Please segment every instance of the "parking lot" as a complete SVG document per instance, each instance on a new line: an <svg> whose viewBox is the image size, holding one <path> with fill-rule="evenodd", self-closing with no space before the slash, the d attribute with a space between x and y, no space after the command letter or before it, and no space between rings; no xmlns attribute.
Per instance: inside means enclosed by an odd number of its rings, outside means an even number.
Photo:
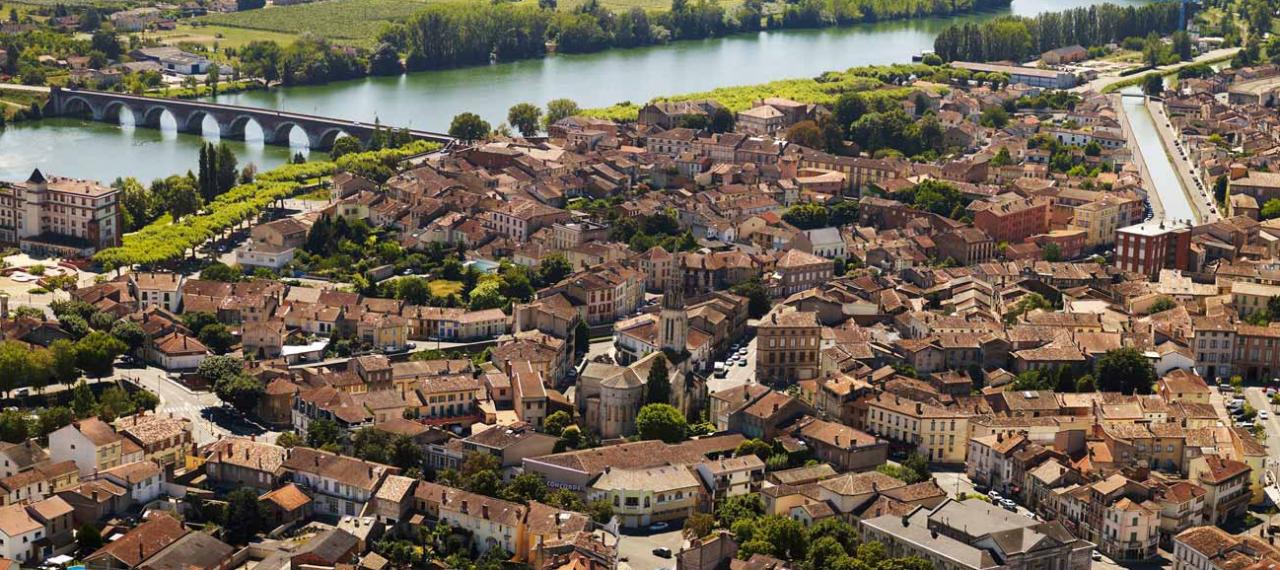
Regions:
<svg viewBox="0 0 1280 570"><path fill-rule="evenodd" d="M668 529L657 533L651 533L647 530L635 532L624 530L619 540L619 569L650 570L676 567L674 554L679 552L683 546L682 523L671 524ZM655 555L652 550L665 547L671 551L672 557L668 558Z"/></svg>
<svg viewBox="0 0 1280 570"><path fill-rule="evenodd" d="M750 383L756 382L756 340L754 336L746 345L746 356L729 365L725 378L720 378L712 375L707 382L709 392L714 393ZM745 365L741 365L741 361L745 361Z"/></svg>

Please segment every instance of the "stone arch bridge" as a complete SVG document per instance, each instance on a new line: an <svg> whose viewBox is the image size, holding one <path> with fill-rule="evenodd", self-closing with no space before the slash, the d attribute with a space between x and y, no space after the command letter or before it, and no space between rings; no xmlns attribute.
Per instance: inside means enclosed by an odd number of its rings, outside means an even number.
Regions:
<svg viewBox="0 0 1280 570"><path fill-rule="evenodd" d="M305 133L311 149L329 149L340 135L352 136L365 143L376 131L375 124L296 113L191 100L146 97L128 94L69 88L52 87L44 113L51 115L76 115L88 117L95 121L118 122L121 112L126 108L133 114L135 126L159 129L163 114L168 113L176 123L178 132L203 134L204 118L209 117L216 122L220 138L230 140L244 140L246 126L251 122L256 123L262 131L265 144L288 146L291 130L298 129ZM417 140L427 140L449 145L456 141L446 134L409 129L410 136Z"/></svg>

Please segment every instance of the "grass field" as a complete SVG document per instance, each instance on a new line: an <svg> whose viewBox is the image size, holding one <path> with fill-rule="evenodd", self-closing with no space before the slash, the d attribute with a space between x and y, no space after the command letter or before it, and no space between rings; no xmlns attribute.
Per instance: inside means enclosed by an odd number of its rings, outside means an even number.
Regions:
<svg viewBox="0 0 1280 570"><path fill-rule="evenodd" d="M194 26L188 23L182 23L174 30L148 34L149 37L155 37L167 45L176 45L180 43L190 43L213 46L238 48L252 41L263 40L274 41L282 45L291 44L297 36L293 34L274 32L263 30L213 25L203 25Z"/></svg>
<svg viewBox="0 0 1280 570"><path fill-rule="evenodd" d="M43 105L48 98L47 94L37 92L0 88L0 114L3 114L6 119L12 117L15 112L29 108L33 102Z"/></svg>
<svg viewBox="0 0 1280 570"><path fill-rule="evenodd" d="M199 18L201 22L224 28L239 28L297 35L307 31L346 44L369 46L375 41L379 32L390 23L405 20L431 3L451 0L326 0L313 3L278 7L272 6L257 10L223 14L213 14Z"/></svg>
<svg viewBox="0 0 1280 570"><path fill-rule="evenodd" d="M447 297L451 294L460 294L464 286L463 282L441 279L429 281L428 286L433 297Z"/></svg>
<svg viewBox="0 0 1280 570"><path fill-rule="evenodd" d="M257 30L293 35L311 32L342 44L372 47L379 32L390 23L403 21L432 3L476 3L490 0L323 0L311 3L287 6L269 6L263 9L223 14L212 14L199 18L200 22L223 29L234 28ZM600 4L616 13L638 7L650 11L664 11L670 8L671 0L601 0ZM561 0L558 4L559 10L571 10L587 0ZM742 0L721 0L724 6L738 5ZM520 2L533 2L537 0L516 0Z"/></svg>

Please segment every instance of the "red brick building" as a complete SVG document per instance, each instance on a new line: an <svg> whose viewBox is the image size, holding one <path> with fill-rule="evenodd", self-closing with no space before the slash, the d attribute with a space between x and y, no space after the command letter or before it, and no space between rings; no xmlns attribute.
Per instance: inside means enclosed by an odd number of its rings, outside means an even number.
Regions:
<svg viewBox="0 0 1280 570"><path fill-rule="evenodd" d="M1185 224L1177 224L1165 221L1149 221L1141 224L1120 228L1116 232L1115 264L1119 269L1155 277L1161 269L1188 269L1190 258L1190 247L1191 229Z"/></svg>
<svg viewBox="0 0 1280 570"><path fill-rule="evenodd" d="M1006 195L997 197L990 201L978 201L971 204L969 208L973 215L973 224L985 232L996 242L1019 243L1034 235L1045 233L1048 229L1050 211L1048 199L1040 197L1032 197L1028 198Z"/></svg>

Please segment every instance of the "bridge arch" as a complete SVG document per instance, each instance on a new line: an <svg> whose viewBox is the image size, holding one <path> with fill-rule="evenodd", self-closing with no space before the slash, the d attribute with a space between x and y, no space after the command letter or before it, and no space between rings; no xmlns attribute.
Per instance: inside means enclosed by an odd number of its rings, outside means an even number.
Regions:
<svg viewBox="0 0 1280 570"><path fill-rule="evenodd" d="M59 108L60 114L78 116L85 116L90 117L94 120L102 120L102 115L101 110L86 98L77 96L73 96L64 100Z"/></svg>
<svg viewBox="0 0 1280 570"><path fill-rule="evenodd" d="M251 123L258 125L259 129L263 131L264 139L267 135L266 131L255 117L247 115L238 115L228 121L224 121L219 124L219 130L220 138L230 140L245 140L246 136L246 127Z"/></svg>
<svg viewBox="0 0 1280 570"><path fill-rule="evenodd" d="M144 119L144 114L140 109L136 108L124 101L110 101L101 107L100 120L110 123L122 124L122 113L127 110L135 125L140 124Z"/></svg>
<svg viewBox="0 0 1280 570"><path fill-rule="evenodd" d="M316 150L321 149L328 149L332 147L338 138L346 136L352 137L356 136L341 128L336 127L321 131L319 136L312 139L309 132L308 137L311 142L311 148Z"/></svg>
<svg viewBox="0 0 1280 570"><path fill-rule="evenodd" d="M174 115L179 132L194 134L198 135L203 134L204 119L209 114L205 111L200 109L194 109L187 112L185 116L181 116L172 110L169 111Z"/></svg>
<svg viewBox="0 0 1280 570"><path fill-rule="evenodd" d="M287 120L271 126L269 133L267 127L263 124L263 131L264 143L289 146L290 142L290 133L296 128L306 136L310 144L311 140L310 134L305 127L296 122Z"/></svg>
<svg viewBox="0 0 1280 570"><path fill-rule="evenodd" d="M163 116L167 114L174 120L176 125L177 119L173 112L167 106L161 105L154 105L145 109L140 116L135 115L135 126L142 126L157 129L161 128Z"/></svg>

